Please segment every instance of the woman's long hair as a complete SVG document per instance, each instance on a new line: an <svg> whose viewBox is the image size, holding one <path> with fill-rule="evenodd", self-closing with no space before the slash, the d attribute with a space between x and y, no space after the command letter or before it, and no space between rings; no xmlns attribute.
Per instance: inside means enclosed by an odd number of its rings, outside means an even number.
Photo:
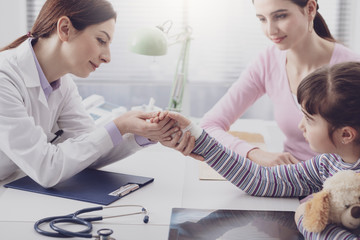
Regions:
<svg viewBox="0 0 360 240"><path fill-rule="evenodd" d="M112 6L107 0L47 0L43 6L30 32L22 36L0 50L0 52L6 50L14 48L18 46L28 38L31 37L35 39L35 41L40 38L48 38L56 29L58 19L63 16L69 17L74 28L79 31L83 30L88 26L104 22L110 19L116 19L117 15Z"/></svg>
<svg viewBox="0 0 360 240"><path fill-rule="evenodd" d="M335 42L335 40L330 31L328 27L326 22L320 13L318 12L319 6L316 0L317 6L317 10L316 15L313 21L313 23L314 31L322 38L326 39L330 41ZM307 4L309 0L289 0L292 2L302 8L304 8Z"/></svg>

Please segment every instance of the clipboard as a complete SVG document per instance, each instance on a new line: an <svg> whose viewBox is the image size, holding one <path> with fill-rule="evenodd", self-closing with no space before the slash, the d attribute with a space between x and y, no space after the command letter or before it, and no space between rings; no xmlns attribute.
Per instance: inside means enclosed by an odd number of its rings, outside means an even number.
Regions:
<svg viewBox="0 0 360 240"><path fill-rule="evenodd" d="M154 181L154 178L123 174L87 168L69 179L62 182L51 188L44 188L29 177L26 176L4 185L4 187L44 194L59 197L82 201L104 205L108 205L117 200L125 196Z"/></svg>

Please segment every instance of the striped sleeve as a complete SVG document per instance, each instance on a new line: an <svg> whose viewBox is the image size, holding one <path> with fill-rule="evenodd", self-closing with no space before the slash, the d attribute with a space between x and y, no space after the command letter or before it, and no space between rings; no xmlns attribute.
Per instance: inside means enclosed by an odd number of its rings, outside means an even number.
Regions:
<svg viewBox="0 0 360 240"><path fill-rule="evenodd" d="M304 216L301 216L298 221L297 226L299 230L307 240L355 240L359 240L360 238L354 234L339 226L334 224L331 224L327 225L325 229L319 233L309 232L305 230L302 223L303 217Z"/></svg>
<svg viewBox="0 0 360 240"><path fill-rule="evenodd" d="M235 185L249 194L257 196L290 197L305 196L320 190L322 186L322 182L319 176L319 169L318 159L314 159L294 165L281 165L273 167L265 167L258 165L250 160L243 157L219 144L215 139L210 137L204 130L202 134L197 140L193 153L203 156L205 159L204 161L224 177Z"/></svg>

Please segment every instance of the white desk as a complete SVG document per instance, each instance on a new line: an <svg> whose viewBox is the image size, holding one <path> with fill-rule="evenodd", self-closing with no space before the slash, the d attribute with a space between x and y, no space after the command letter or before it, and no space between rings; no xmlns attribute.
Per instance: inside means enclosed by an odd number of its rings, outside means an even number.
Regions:
<svg viewBox="0 0 360 240"><path fill-rule="evenodd" d="M104 170L151 177L155 178L154 182L112 204L141 204L149 211L150 219L148 224L142 223L142 215L111 219L95 223L93 232L101 228L110 228L114 230L113 238L118 239L140 240L147 239L167 240L172 207L212 209L246 209L269 210L295 210L298 205L298 199L252 197L238 189L229 182L225 181L199 181L198 176L198 162L191 158L185 157L180 153L157 144L141 151L126 159L104 168ZM0 233L1 239L49 239L36 233L33 228L34 222L44 217L68 214L82 208L96 206L93 204L5 188L1 186L7 182L0 182ZM281 137L274 123L256 120L252 121L248 120L233 127L237 129L263 133L268 148L275 151L281 150ZM110 215L113 213L105 212Z"/></svg>

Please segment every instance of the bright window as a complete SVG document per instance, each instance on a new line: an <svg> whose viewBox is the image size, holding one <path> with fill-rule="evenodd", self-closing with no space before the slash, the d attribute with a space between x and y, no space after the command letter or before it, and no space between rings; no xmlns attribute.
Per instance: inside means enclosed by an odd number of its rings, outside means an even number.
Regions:
<svg viewBox="0 0 360 240"><path fill-rule="evenodd" d="M180 44L169 47L167 56L156 57L142 56L130 52L128 48L132 33L141 27L160 25L168 20L173 20L173 26L169 33L171 35L179 33L184 26L189 25L193 28L193 38L190 48L189 67L188 78L189 82L188 97L191 96L191 115L200 117L224 94L227 89L239 76L241 72L254 57L271 43L261 32L259 20L255 17L255 11L251 0L110 0L118 14L114 39L111 47L112 53L112 62L104 65L86 79L76 79L81 94L85 97L95 92L106 94L109 100L127 107L147 103L150 96L155 98L157 105L164 108L167 106L178 56L180 51ZM354 28L355 10L359 0L318 0L320 7L319 11L326 20L333 35L336 39L354 49ZM28 0L28 29L32 24L34 19L45 0Z"/></svg>
<svg viewBox="0 0 360 240"><path fill-rule="evenodd" d="M159 25L169 19L173 21L173 25L169 35L179 33L184 25L189 24L193 30L193 41L191 42L190 53L189 82L234 82L247 64L253 58L270 43L262 34L251 0L128 0L110 0L118 14L117 27L112 47L112 62L104 66L88 78L92 80L122 81L126 82L159 81L170 81L173 76L180 46L171 46L166 56L152 57L137 55L128 50L129 41L134 31L144 26L154 26ZM348 45L351 41L350 37L351 7L358 0L319 0L320 12L326 20L334 36ZM44 0L28 0L29 27L31 25Z"/></svg>

